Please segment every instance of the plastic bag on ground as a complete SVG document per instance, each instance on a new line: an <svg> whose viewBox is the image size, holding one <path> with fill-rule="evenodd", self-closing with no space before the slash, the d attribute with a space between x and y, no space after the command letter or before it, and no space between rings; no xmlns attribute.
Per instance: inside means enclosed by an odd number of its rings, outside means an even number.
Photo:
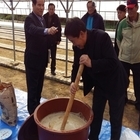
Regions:
<svg viewBox="0 0 140 140"><path fill-rule="evenodd" d="M122 132L120 140L140 140L140 139L131 129L127 128Z"/></svg>

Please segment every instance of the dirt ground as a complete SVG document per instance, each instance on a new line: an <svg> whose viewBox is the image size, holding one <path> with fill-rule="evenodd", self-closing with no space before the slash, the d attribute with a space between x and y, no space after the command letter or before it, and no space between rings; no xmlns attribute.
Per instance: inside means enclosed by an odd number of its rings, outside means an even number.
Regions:
<svg viewBox="0 0 140 140"><path fill-rule="evenodd" d="M14 87L24 91L27 91L25 77L25 73L17 70L13 70L13 69L0 66L0 80L3 82L12 82ZM45 79L42 93L42 97L49 99L57 97L69 97L69 85L64 85L66 84L59 83L53 80L51 80ZM138 113L133 105L130 105L126 104L124 112L123 121L123 126L128 127L135 130L138 130L138 123L139 113ZM84 97L83 94L82 90L79 89L76 94L75 98L81 100L91 106L92 104L92 100L93 94L91 93ZM0 56L6 57L10 58L10 55L13 55L13 53L9 51L1 50L0 48ZM108 105L107 103L104 114L104 118L105 120L109 120L109 110ZM61 62L57 63L57 69L62 69L65 64ZM11 44L12 42L8 40L2 39L0 39L0 42L3 43L7 43ZM19 59L23 61L23 54L19 53L18 56ZM24 46L25 44L20 42L16 42L16 45L20 46ZM131 90L133 87L132 82L132 77L130 77L130 86ZM65 52L63 52L61 50L60 54ZM68 66L69 68L72 66Z"/></svg>
<svg viewBox="0 0 140 140"><path fill-rule="evenodd" d="M0 80L3 82L12 82L14 87L24 91L27 91L25 77L25 73L20 71L11 69L12 68L8 68L1 66L0 67ZM42 97L49 99L57 97L69 97L69 85L64 85L66 84L59 83L53 80L51 80L45 79L44 84L44 85L42 93ZM124 115L123 120L123 126L128 127L135 130L138 130L138 113L135 109L133 105L128 105L128 103L125 107ZM76 94L75 98L79 99L91 106L91 102L93 94L91 93L84 97L82 93L82 90L79 89ZM108 105L106 105L104 116L105 121L106 120L109 120L109 115Z"/></svg>

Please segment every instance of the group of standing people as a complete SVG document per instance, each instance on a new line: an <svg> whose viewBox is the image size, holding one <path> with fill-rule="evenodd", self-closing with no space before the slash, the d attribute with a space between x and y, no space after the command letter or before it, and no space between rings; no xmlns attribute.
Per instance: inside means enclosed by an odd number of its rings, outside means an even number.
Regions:
<svg viewBox="0 0 140 140"><path fill-rule="evenodd" d="M99 135L101 128L104 110L108 100L111 128L111 140L120 140L123 114L125 104L128 99L127 96L127 89L129 85L129 81L130 69L131 69L133 73L134 83L134 88L136 99L135 103L136 109L140 110L140 77L140 57L139 40L140 19L138 11L138 4L137 0L127 0L127 6L123 5L118 7L117 10L119 21L117 25L115 39L115 48L113 45L109 35L105 32L105 28L103 19L101 15L97 13L95 4L92 0L87 2L87 12L81 19L77 17L67 20L65 28L64 33L67 38L73 43L74 59L72 69L70 91L71 94L75 94L77 89L74 83L79 66L80 65L84 65L84 69L82 74L83 84L83 89L84 95L87 95L91 90L94 87L93 93L92 108L94 114L94 118L90 126L89 140L98 140ZM27 17L25 21L25 35L26 39L25 60L25 65L28 97L28 110L31 115L40 103L41 93L42 91L45 71L48 64L49 55L48 51L51 50L51 57L52 61L51 66L51 74L55 76L56 54L57 46L61 40L61 26L58 15L54 13L55 6L52 2L48 6L48 13L43 15L45 0L32 0L33 11ZM128 16L125 15L128 10Z"/></svg>
<svg viewBox="0 0 140 140"><path fill-rule="evenodd" d="M140 15L138 12L138 8L139 8L137 0L129 0L127 1L127 5L126 7L128 15L122 20L119 23L117 31L116 39L119 50L118 57L125 69L126 73L129 78L130 74L130 70L131 70L133 74L133 78L134 92L136 100L134 101L129 100L127 96L127 89L126 92L126 104L127 102L133 104L134 104L136 109L139 111L140 111L140 45L139 47L140 43ZM127 86L128 88L129 84L129 82Z"/></svg>
<svg viewBox="0 0 140 140"><path fill-rule="evenodd" d="M140 83L139 76L140 78L140 50L139 43L140 43L139 39L138 39L140 35L139 32L140 24L140 20L139 18L140 14L136 11L138 11L138 1L136 0L128 0L127 2L127 6L122 4L118 6L116 10L117 10L118 18L119 20L116 27L115 37L114 48L119 59L123 65L127 74L128 78L130 75L130 70L131 70L133 74L133 78L134 92L136 100L135 101L130 99L128 99L127 90L126 88L126 90L125 94L126 94L125 102L129 104L133 104L138 111L140 111ZM126 17L126 13L128 12L128 14ZM127 88L129 85L129 82L128 84Z"/></svg>

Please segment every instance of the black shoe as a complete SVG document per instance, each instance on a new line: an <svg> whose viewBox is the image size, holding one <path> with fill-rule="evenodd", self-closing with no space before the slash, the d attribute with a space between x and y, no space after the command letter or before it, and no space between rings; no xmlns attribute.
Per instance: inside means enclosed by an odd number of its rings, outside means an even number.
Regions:
<svg viewBox="0 0 140 140"><path fill-rule="evenodd" d="M140 112L140 107L136 106L135 105L135 109Z"/></svg>
<svg viewBox="0 0 140 140"><path fill-rule="evenodd" d="M127 100L127 104L134 105L136 105L137 101L136 101L129 99Z"/></svg>
<svg viewBox="0 0 140 140"><path fill-rule="evenodd" d="M127 96L125 99L125 106L127 104L128 100Z"/></svg>
<svg viewBox="0 0 140 140"><path fill-rule="evenodd" d="M53 71L51 71L51 74L54 76L57 74Z"/></svg>
<svg viewBox="0 0 140 140"><path fill-rule="evenodd" d="M140 103L138 101L135 105L136 111L137 109L140 113Z"/></svg>

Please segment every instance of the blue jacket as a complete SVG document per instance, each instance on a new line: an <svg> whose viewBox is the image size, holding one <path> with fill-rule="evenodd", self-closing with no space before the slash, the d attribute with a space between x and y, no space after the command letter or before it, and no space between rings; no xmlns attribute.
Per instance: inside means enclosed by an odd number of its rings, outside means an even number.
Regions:
<svg viewBox="0 0 140 140"><path fill-rule="evenodd" d="M95 11L92 16L93 16L94 21L93 24L93 28L98 29L105 30L104 22L102 16L96 12L96 9ZM89 15L88 12L80 19L85 23L85 26L87 24L87 20Z"/></svg>

